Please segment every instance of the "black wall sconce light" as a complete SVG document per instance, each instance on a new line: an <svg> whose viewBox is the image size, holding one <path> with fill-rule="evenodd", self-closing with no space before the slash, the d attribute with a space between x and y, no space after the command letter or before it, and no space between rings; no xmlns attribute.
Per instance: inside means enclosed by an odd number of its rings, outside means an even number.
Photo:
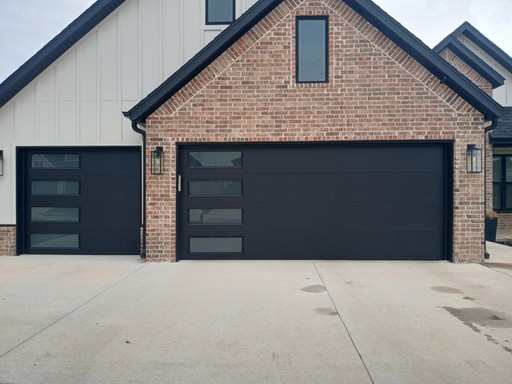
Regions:
<svg viewBox="0 0 512 384"><path fill-rule="evenodd" d="M4 174L4 165L3 150L0 150L0 176L3 176Z"/></svg>
<svg viewBox="0 0 512 384"><path fill-rule="evenodd" d="M151 174L158 175L163 175L165 170L164 165L164 161L165 157L163 147L159 146L155 148L155 150L151 152Z"/></svg>
<svg viewBox="0 0 512 384"><path fill-rule="evenodd" d="M482 149L477 147L473 144L468 144L466 153L467 169L467 173L482 173L482 163L483 165L482 156Z"/></svg>

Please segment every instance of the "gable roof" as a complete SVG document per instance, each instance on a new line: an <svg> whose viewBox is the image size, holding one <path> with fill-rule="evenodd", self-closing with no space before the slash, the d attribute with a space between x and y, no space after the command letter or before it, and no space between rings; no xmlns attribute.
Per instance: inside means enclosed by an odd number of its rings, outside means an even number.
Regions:
<svg viewBox="0 0 512 384"><path fill-rule="evenodd" d="M435 47L433 49L436 53L440 54L443 50L448 49L455 54L472 68L492 85L493 89L505 84L505 78L463 44L454 36L450 34Z"/></svg>
<svg viewBox="0 0 512 384"><path fill-rule="evenodd" d="M512 73L512 58L505 52L485 36L473 26L468 22L464 22L461 26L456 29L451 35L457 38L463 36L467 37L469 39L495 60L507 70Z"/></svg>
<svg viewBox="0 0 512 384"><path fill-rule="evenodd" d="M419 62L442 81L483 114L486 119L490 120L503 115L503 108L496 102L411 33L374 3L370 0L339 0L343 1ZM254 6L226 29L215 39L168 79L129 111L122 113L135 123L144 123L146 118L155 111L204 69L231 46L244 34L280 4L284 0L259 0Z"/></svg>
<svg viewBox="0 0 512 384"><path fill-rule="evenodd" d="M497 128L496 128L490 132L490 142L494 145L505 145L509 146L512 145L512 107L505 107L505 114L501 117L499 119Z"/></svg>
<svg viewBox="0 0 512 384"><path fill-rule="evenodd" d="M15 96L19 92L52 64L77 42L122 4L126 0L98 0L67 27L10 76L0 84L0 108Z"/></svg>

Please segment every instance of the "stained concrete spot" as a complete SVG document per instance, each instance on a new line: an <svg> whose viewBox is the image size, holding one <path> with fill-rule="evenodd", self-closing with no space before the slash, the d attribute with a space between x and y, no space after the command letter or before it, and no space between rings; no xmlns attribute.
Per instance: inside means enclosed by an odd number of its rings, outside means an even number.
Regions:
<svg viewBox="0 0 512 384"><path fill-rule="evenodd" d="M447 293L462 294L464 293L460 290L455 288L442 286L435 286L430 288L433 290L438 292Z"/></svg>
<svg viewBox="0 0 512 384"><path fill-rule="evenodd" d="M463 297L464 300L475 301L475 299L474 298L465 296L466 297Z"/></svg>
<svg viewBox="0 0 512 384"><path fill-rule="evenodd" d="M338 315L338 312L335 310L331 308L325 308L321 307L319 308L315 308L314 311L315 313L323 315L334 315L332 316Z"/></svg>
<svg viewBox="0 0 512 384"><path fill-rule="evenodd" d="M486 337L488 341L489 341L495 344L499 344L497 340L494 339L491 335L485 334Z"/></svg>
<svg viewBox="0 0 512 384"><path fill-rule="evenodd" d="M312 285L302 288L301 291L302 291L310 293L321 293L326 291L326 288L322 285Z"/></svg>
<svg viewBox="0 0 512 384"><path fill-rule="evenodd" d="M481 333L480 329L475 326L475 324L485 327L494 328L512 328L512 320L506 318L505 314L494 312L485 308L462 308L442 307L451 314L463 322L467 326L477 333Z"/></svg>
<svg viewBox="0 0 512 384"><path fill-rule="evenodd" d="M512 349L507 347L503 346L503 349L507 352L511 353L512 355Z"/></svg>

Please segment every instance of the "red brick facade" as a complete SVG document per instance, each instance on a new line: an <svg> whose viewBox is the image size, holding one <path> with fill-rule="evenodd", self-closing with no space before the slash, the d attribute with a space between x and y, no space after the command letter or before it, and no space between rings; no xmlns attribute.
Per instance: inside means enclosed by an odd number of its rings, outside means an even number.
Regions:
<svg viewBox="0 0 512 384"><path fill-rule="evenodd" d="M492 97L493 90L492 88L492 84L488 81L454 53L447 48L442 51L439 55L442 57L453 66L462 74L465 76L476 85L485 92Z"/></svg>
<svg viewBox="0 0 512 384"><path fill-rule="evenodd" d="M442 57L453 66L462 74L490 96L492 97L493 91L492 84L479 74L473 68L460 58L448 48L441 51L440 56ZM486 211L489 212L493 210L493 185L492 180L493 174L492 166L493 168L492 159L493 150L491 144L489 144L489 140L487 137L487 143L485 157L486 186L485 190L486 204Z"/></svg>
<svg viewBox="0 0 512 384"><path fill-rule="evenodd" d="M454 150L453 257L454 262L480 262L484 255L483 227L484 219L484 174L470 174L466 172L465 154L467 143L484 147L484 122L481 114L343 2L338 0L312 1L286 0L147 119L147 154L157 146L164 146L168 160L165 175L147 175L147 258L152 261L176 261L176 211L177 199L176 150L179 143L266 142L400 141L452 141ZM329 82L318 84L296 84L295 79L295 17L303 15L327 15L329 19Z"/></svg>
<svg viewBox="0 0 512 384"><path fill-rule="evenodd" d="M12 226L0 226L0 256L16 256L16 227Z"/></svg>

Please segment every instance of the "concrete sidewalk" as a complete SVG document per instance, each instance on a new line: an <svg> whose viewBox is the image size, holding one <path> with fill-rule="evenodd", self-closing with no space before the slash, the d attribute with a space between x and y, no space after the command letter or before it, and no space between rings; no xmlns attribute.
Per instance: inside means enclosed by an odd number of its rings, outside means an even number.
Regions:
<svg viewBox="0 0 512 384"><path fill-rule="evenodd" d="M182 262L174 264L144 264L134 257L94 256L23 256L12 258L0 258L0 383L294 383L496 383L511 383L512 372L512 276L490 266L442 263L311 261ZM500 249L498 253L491 251L490 263L506 263L512 249Z"/></svg>

